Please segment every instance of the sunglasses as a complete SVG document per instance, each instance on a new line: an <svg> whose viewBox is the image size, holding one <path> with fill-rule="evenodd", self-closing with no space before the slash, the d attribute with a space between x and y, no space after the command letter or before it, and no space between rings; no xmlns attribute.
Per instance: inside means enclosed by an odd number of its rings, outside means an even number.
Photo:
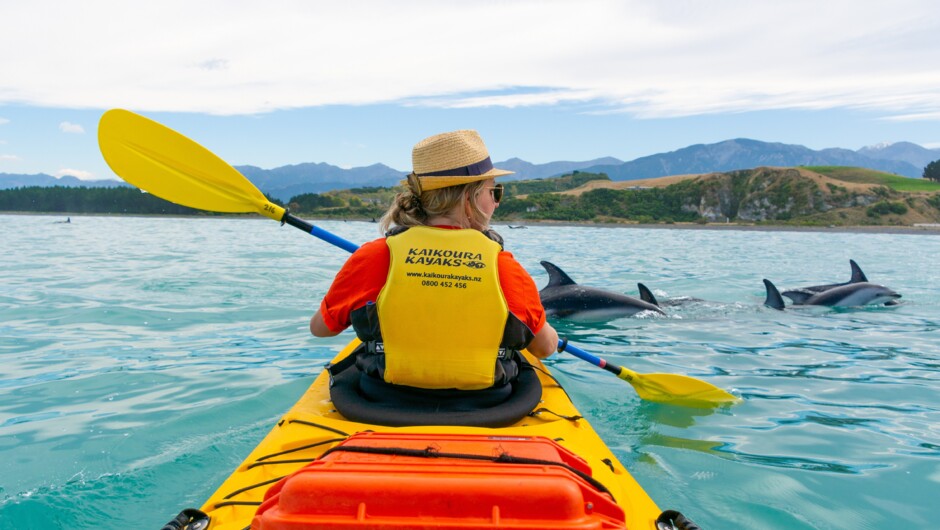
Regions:
<svg viewBox="0 0 940 530"><path fill-rule="evenodd" d="M502 196L503 198L504 188L503 184L499 183L491 187L483 188L488 190L491 192L494 202L498 203L501 202Z"/></svg>

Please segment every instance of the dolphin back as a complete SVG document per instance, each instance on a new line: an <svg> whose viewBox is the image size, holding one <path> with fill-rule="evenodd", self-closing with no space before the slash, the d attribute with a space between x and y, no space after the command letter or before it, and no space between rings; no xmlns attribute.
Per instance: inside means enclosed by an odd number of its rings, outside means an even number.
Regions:
<svg viewBox="0 0 940 530"><path fill-rule="evenodd" d="M577 284L563 271L555 265L547 261L540 261L541 265L545 268L549 275L549 283L539 291L540 298L547 314L562 317L568 317L584 320L606 320L633 315L642 311L649 311L661 314L665 314L652 297L652 293L640 283L641 293L645 288L652 300L634 298L628 295Z"/></svg>
<svg viewBox="0 0 940 530"><path fill-rule="evenodd" d="M854 307L872 304L884 304L895 301L902 296L891 288L868 282L857 282L831 289L815 295L807 302L814 305Z"/></svg>
<svg viewBox="0 0 940 530"><path fill-rule="evenodd" d="M793 303L798 305L805 304L808 299L817 294L818 293L808 289L795 289L793 290L788 290L783 292L782 295L787 297L791 299Z"/></svg>

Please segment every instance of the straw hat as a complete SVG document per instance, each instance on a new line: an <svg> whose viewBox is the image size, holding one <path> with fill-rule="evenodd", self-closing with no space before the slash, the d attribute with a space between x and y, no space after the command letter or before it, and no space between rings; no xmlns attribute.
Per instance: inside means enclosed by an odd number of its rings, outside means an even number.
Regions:
<svg viewBox="0 0 940 530"><path fill-rule="evenodd" d="M428 137L414 146L412 155L413 161L413 170L421 189L415 191L420 192L454 186L511 174L514 172L494 168L483 140L475 130L457 130ZM401 184L408 184L407 180Z"/></svg>

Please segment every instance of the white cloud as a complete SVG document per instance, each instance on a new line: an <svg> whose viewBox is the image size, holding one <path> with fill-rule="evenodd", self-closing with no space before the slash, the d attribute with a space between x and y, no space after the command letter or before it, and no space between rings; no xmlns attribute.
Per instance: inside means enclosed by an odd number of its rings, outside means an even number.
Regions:
<svg viewBox="0 0 940 530"><path fill-rule="evenodd" d="M53 176L60 178L66 176L72 176L82 180L93 180L95 176L91 172L83 170L73 169L64 168L54 172Z"/></svg>
<svg viewBox="0 0 940 530"><path fill-rule="evenodd" d="M0 30L0 49L21 49L21 53L0 56L0 71L19 72L12 80L5 79L0 102L72 108L128 107L140 111L171 111L248 114L309 105L392 103L457 107L592 104L593 110L627 112L644 118L769 109L861 108L904 117L940 112L936 88L940 83L940 21L932 0L856 0L765 2L730 0L719 2L662 2L658 0L524 0L512 2L324 1L285 0L274 4L171 0L157 3L105 1L90 3L37 0L5 3ZM18 43L30 41L36 21L42 21L47 35L61 36L24 49Z"/></svg>
<svg viewBox="0 0 940 530"><path fill-rule="evenodd" d="M885 120L902 122L911 121L940 121L940 109L934 111L916 112L908 114L902 114L886 117Z"/></svg>
<svg viewBox="0 0 940 530"><path fill-rule="evenodd" d="M84 128L80 125L66 121L60 123L59 126L60 131L67 133L80 134L84 134Z"/></svg>
<svg viewBox="0 0 940 530"><path fill-rule="evenodd" d="M10 122L10 120L5 118L0 117L0 125L2 125L6 124Z"/></svg>
<svg viewBox="0 0 940 530"><path fill-rule="evenodd" d="M0 154L0 162L9 161L17 161L21 160L19 156L10 154Z"/></svg>

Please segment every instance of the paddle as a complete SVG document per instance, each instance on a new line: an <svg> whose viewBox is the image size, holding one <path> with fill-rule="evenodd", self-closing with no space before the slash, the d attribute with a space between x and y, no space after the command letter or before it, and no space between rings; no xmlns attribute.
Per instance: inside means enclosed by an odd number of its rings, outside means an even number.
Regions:
<svg viewBox="0 0 940 530"><path fill-rule="evenodd" d="M725 403L733 403L739 401L737 397L707 382L684 375L655 373L651 374L641 374L624 367L616 365L593 355L573 345L567 343L567 338L559 341L558 352L567 352L608 371L632 385L639 396L645 400L699 408L709 408Z"/></svg>
<svg viewBox="0 0 940 530"><path fill-rule="evenodd" d="M239 213L254 212L291 225L350 252L354 252L359 247L351 242L295 217L282 207L272 203L249 181L230 165L194 141L158 123L126 110L114 109L106 112L100 120L98 132L99 146L106 161L115 173L131 184L168 201L193 208L218 212ZM725 403L736 402L738 398L711 384L691 377L671 374L641 374L609 363L563 341L559 341L559 351L565 351L611 372L632 385L642 399L694 407L712 407Z"/></svg>
<svg viewBox="0 0 940 530"><path fill-rule="evenodd" d="M354 252L359 246L292 215L282 207L270 202L256 187L234 168L211 152L188 138L158 123L126 110L114 109L105 113L100 120L98 132L99 145L104 158L114 172L130 184L168 201L192 208L218 212L235 213L256 212L269 218L289 224L350 252Z"/></svg>

